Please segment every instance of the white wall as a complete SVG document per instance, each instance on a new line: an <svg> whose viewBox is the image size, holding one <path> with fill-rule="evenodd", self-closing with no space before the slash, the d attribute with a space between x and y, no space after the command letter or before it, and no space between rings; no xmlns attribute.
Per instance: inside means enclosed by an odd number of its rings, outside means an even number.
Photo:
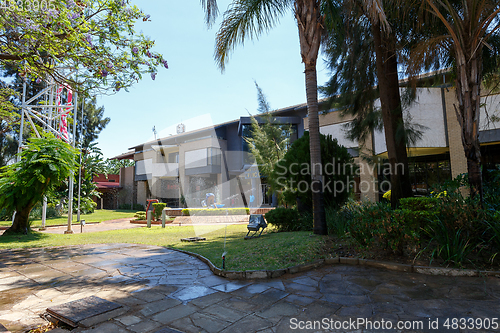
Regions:
<svg viewBox="0 0 500 333"><path fill-rule="evenodd" d="M332 137L337 139L339 144L347 148L357 148L359 145L357 141L353 141L349 140L346 136L346 132L344 126L345 123L338 123L340 124L336 124L324 126L320 127L320 133L326 135L332 135Z"/></svg>
<svg viewBox="0 0 500 333"><path fill-rule="evenodd" d="M416 125L423 126L419 129L423 132L422 138L411 147L446 147L446 138L442 103L441 88L417 88L417 98L409 108L404 111L405 122ZM375 154L380 154L387 151L384 131L375 131L374 136L374 140ZM375 104L376 107L380 107L379 99ZM418 126L414 126L418 129Z"/></svg>
<svg viewBox="0 0 500 333"><path fill-rule="evenodd" d="M136 161L136 175L152 174L152 159L145 159L147 160L142 160Z"/></svg>
<svg viewBox="0 0 500 333"><path fill-rule="evenodd" d="M500 122L496 121L500 116L500 94L489 96L481 98L482 105L480 117L480 130L489 130L496 129L500 128Z"/></svg>
<svg viewBox="0 0 500 333"><path fill-rule="evenodd" d="M199 149L185 152L185 168L194 168L207 166L207 148L202 148L204 149Z"/></svg>

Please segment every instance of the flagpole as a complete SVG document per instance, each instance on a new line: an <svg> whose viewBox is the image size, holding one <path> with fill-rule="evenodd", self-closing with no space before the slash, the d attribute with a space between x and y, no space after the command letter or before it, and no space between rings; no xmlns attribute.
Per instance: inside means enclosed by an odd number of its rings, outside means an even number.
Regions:
<svg viewBox="0 0 500 333"><path fill-rule="evenodd" d="M77 218L77 222L80 222L80 211L81 191L81 179L82 173L81 175L82 165L82 159L83 149L81 149L80 154L80 165L79 170L78 191L78 203ZM83 132L83 125L84 109L85 101L83 97L82 99L82 111L80 137L80 142L82 142Z"/></svg>
<svg viewBox="0 0 500 333"><path fill-rule="evenodd" d="M68 234L73 234L72 225L73 203L74 178L74 175L73 170L69 180L69 182L68 215L68 227L66 231L63 233ZM73 124L73 135L72 146L75 147L76 141L76 129L77 105L77 92L75 92L74 95L74 102L73 111L74 115Z"/></svg>

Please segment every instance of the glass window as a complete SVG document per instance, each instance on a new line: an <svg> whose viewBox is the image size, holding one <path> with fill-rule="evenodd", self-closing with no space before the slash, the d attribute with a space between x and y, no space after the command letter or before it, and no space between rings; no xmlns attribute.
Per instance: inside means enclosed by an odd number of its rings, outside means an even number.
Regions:
<svg viewBox="0 0 500 333"><path fill-rule="evenodd" d="M168 163L179 163L179 153L177 152L175 153L170 153L168 156Z"/></svg>
<svg viewBox="0 0 500 333"><path fill-rule="evenodd" d="M220 149L216 148L208 148L208 157L207 155L208 161L208 165L221 165L221 153Z"/></svg>

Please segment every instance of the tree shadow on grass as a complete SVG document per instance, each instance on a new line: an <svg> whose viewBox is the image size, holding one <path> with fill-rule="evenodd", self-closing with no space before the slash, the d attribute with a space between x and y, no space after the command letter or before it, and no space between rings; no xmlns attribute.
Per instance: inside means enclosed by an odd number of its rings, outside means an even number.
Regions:
<svg viewBox="0 0 500 333"><path fill-rule="evenodd" d="M222 268L222 254L226 252L226 270L248 270L272 268L273 269L284 268L298 264L302 264L319 258L319 253L315 251L314 243L318 242L318 239L312 239L307 232L287 233L277 233L265 231L261 237L245 240L246 232L232 233L226 237L218 235L214 237L206 236L207 240L198 242L186 243L177 243L171 247L199 254L210 260L217 267Z"/></svg>
<svg viewBox="0 0 500 333"><path fill-rule="evenodd" d="M50 235L38 232L31 231L27 233L29 234L17 234L1 235L0 238L0 246L3 244L11 244L15 243L24 244L40 241L50 238Z"/></svg>

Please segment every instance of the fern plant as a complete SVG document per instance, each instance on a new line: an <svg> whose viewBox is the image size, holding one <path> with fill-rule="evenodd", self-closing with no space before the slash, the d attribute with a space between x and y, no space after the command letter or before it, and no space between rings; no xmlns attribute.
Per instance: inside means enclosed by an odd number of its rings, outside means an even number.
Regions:
<svg viewBox="0 0 500 333"><path fill-rule="evenodd" d="M22 151L20 161L0 169L0 209L5 209L8 214L16 213L13 225L3 234L20 233L26 233L30 230L29 221L29 215L34 206L42 200L43 196L52 191L68 177L73 177L78 166L77 161L78 150L51 135L46 135L42 138L31 138Z"/></svg>

